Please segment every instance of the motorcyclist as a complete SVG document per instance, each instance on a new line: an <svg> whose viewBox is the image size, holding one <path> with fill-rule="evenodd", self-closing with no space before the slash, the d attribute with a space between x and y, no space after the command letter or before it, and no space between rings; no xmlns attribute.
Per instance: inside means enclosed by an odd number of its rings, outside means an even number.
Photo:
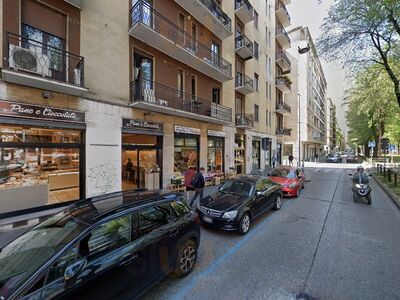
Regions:
<svg viewBox="0 0 400 300"><path fill-rule="evenodd" d="M369 184L369 179L368 175L365 171L363 165L362 167L361 165L357 167L357 171L353 174L353 180L354 184Z"/></svg>

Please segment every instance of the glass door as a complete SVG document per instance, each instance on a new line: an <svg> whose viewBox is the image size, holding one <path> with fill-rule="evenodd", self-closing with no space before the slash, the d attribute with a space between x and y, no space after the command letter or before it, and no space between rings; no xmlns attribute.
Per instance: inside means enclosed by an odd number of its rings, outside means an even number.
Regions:
<svg viewBox="0 0 400 300"><path fill-rule="evenodd" d="M153 149L147 150L138 150L138 188L154 189L158 189L160 185L160 170L157 164L157 150Z"/></svg>

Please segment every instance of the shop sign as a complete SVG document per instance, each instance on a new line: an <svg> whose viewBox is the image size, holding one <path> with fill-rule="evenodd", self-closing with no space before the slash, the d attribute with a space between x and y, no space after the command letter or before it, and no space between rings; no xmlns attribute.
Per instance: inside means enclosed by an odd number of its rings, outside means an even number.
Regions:
<svg viewBox="0 0 400 300"><path fill-rule="evenodd" d="M208 130L208 136L221 137L225 137L226 135L226 133L222 131Z"/></svg>
<svg viewBox="0 0 400 300"><path fill-rule="evenodd" d="M159 123L142 120L124 119L123 120L123 126L124 128L128 128L143 129L148 130L163 131L163 124Z"/></svg>
<svg viewBox="0 0 400 300"><path fill-rule="evenodd" d="M12 102L0 100L0 115L4 116L8 116L26 118L30 118L52 120L59 121L80 122L85 123L85 113L76 111L54 108L53 107L41 106Z"/></svg>
<svg viewBox="0 0 400 300"><path fill-rule="evenodd" d="M198 128L185 127L183 126L175 125L174 130L177 133L191 134L196 135L200 135L201 133L200 129Z"/></svg>

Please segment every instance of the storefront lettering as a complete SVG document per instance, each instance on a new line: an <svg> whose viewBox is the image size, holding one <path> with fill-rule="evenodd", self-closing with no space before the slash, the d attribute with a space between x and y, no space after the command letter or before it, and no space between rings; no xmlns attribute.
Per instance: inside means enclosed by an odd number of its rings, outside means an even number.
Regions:
<svg viewBox="0 0 400 300"><path fill-rule="evenodd" d="M208 130L208 136L223 137L227 136L226 135L225 132L222 131Z"/></svg>
<svg viewBox="0 0 400 300"><path fill-rule="evenodd" d="M177 125L175 125L175 132L178 133L183 133L187 134L200 135L201 133L200 129L198 128L185 127Z"/></svg>
<svg viewBox="0 0 400 300"><path fill-rule="evenodd" d="M85 114L82 112L77 112L73 111L54 108L38 106L26 104L22 104L16 103L0 100L0 115L20 117L36 118L53 120L64 121L85 122Z"/></svg>
<svg viewBox="0 0 400 300"><path fill-rule="evenodd" d="M123 127L130 128L141 128L154 130L161 131L163 130L163 124L159 123L152 122L146 121L137 120L127 119L123 119Z"/></svg>

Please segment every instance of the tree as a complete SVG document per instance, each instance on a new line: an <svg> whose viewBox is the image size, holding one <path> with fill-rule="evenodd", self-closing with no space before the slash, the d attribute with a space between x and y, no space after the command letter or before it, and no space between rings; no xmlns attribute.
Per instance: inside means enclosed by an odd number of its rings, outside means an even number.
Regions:
<svg viewBox="0 0 400 300"><path fill-rule="evenodd" d="M337 126L336 129L336 144L339 151L344 151L345 149L346 148L344 135L340 127Z"/></svg>
<svg viewBox="0 0 400 300"><path fill-rule="evenodd" d="M400 74L398 69L394 68L393 62L400 59L400 1L396 0L338 0L331 7L328 14L322 26L322 35L317 44L323 57L329 61L339 60L349 71L353 72L372 64L378 64L383 68L391 80L394 92L399 106L400 106Z"/></svg>
<svg viewBox="0 0 400 300"><path fill-rule="evenodd" d="M348 93L346 100L348 107L346 114L346 120L351 132L349 135L350 139L353 141L366 146L369 140L374 139L376 142L378 156L381 152L381 139L394 128L398 128L400 123L396 123L396 118L399 118L400 110L396 102L396 98L392 88L390 86L390 79L386 72L384 72L380 65L376 64L370 66L358 74L356 78L354 87ZM393 65L397 68L396 64Z"/></svg>

